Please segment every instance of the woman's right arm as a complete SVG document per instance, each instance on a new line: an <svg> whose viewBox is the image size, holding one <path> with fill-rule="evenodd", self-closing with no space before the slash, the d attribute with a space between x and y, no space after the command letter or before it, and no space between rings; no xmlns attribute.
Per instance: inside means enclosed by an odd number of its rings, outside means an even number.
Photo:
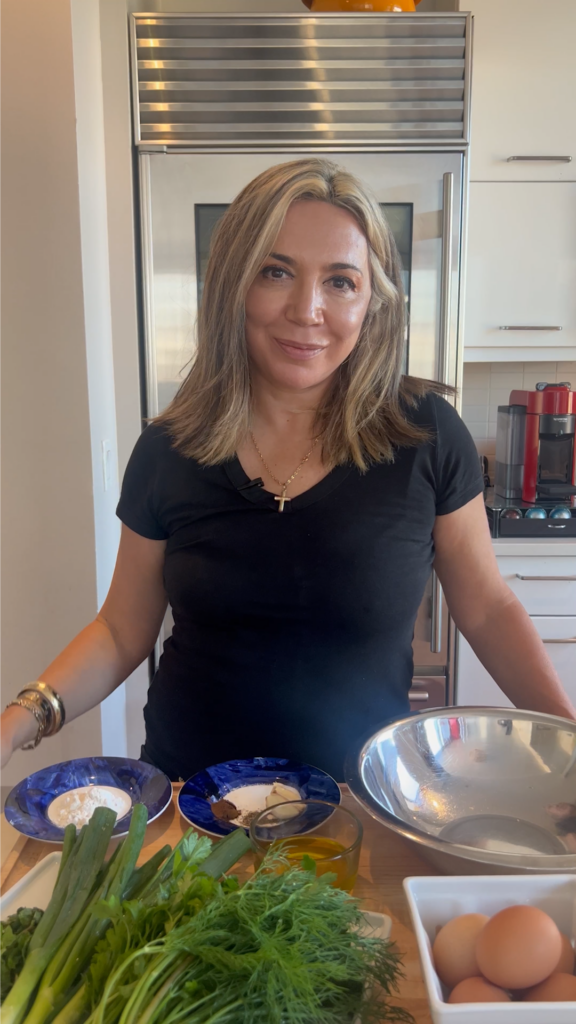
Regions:
<svg viewBox="0 0 576 1024"><path fill-rule="evenodd" d="M104 604L96 619L77 635L38 678L50 685L63 699L67 723L99 704L123 682L153 650L167 606L167 599L163 583L163 570L166 541L146 539L122 524L121 538L112 583ZM14 750L33 740L37 731L37 724L31 712L18 706L6 708L0 719L1 729L2 767L6 764Z"/></svg>

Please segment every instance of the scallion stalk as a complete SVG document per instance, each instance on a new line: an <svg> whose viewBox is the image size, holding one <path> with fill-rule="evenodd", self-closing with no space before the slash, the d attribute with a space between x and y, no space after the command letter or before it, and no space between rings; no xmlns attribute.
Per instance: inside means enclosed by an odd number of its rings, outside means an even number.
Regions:
<svg viewBox="0 0 576 1024"><path fill-rule="evenodd" d="M247 852L251 849L251 841L243 829L237 828L215 845L201 867L202 873L218 880Z"/></svg>
<svg viewBox="0 0 576 1024"><path fill-rule="evenodd" d="M109 926L110 918L93 916L93 906L103 900L121 902L133 873L142 846L147 820L147 810L144 804L136 804L133 809L127 838L118 856L111 859L103 880L90 901L71 928L66 937L48 964L33 1005L26 1018L26 1024L45 1024L65 992L74 985L89 962L96 945Z"/></svg>
<svg viewBox="0 0 576 1024"><path fill-rule="evenodd" d="M2 1007L1 1024L21 1024L39 981L51 960L83 911L91 896L94 885L102 867L116 818L116 813L106 808L96 808L89 826L83 828L72 849L69 840L64 843L67 849L66 870L60 872L51 901L31 940L28 955L21 972Z"/></svg>

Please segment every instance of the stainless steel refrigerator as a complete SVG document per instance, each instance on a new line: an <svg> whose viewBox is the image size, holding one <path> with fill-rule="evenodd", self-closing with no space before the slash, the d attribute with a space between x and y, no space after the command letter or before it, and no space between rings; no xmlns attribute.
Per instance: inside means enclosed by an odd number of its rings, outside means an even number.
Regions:
<svg viewBox="0 0 576 1024"><path fill-rule="evenodd" d="M146 416L153 416L166 406L180 384L194 350L194 329L213 227L238 191L265 168L307 154L324 154L360 177L376 194L392 228L403 263L408 317L406 365L408 373L457 385L459 374L460 304L468 129L470 22L469 15L215 16L132 15L132 52L135 144L138 152ZM432 573L416 624L414 639L415 674L411 696L413 708L450 704L453 634L438 579Z"/></svg>

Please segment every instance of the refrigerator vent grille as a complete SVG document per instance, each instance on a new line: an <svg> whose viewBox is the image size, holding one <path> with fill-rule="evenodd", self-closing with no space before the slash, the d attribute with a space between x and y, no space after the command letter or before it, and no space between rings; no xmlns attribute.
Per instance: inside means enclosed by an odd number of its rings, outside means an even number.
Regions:
<svg viewBox="0 0 576 1024"><path fill-rule="evenodd" d="M469 87L470 17L464 14L424 15L257 16L141 15L132 15L132 47L135 143L146 150L164 148L194 149L305 146L417 145L459 144L468 142L467 106Z"/></svg>

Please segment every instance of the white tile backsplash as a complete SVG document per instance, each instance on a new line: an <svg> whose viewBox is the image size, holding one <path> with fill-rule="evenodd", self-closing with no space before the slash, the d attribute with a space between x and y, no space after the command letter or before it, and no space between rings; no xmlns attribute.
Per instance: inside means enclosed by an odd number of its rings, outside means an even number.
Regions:
<svg viewBox="0 0 576 1024"><path fill-rule="evenodd" d="M524 374L523 383L524 388L528 390L534 390L537 383L548 380L549 375L545 376L542 372L528 372Z"/></svg>
<svg viewBox="0 0 576 1024"><path fill-rule="evenodd" d="M508 404L510 391L516 389L533 390L537 382L544 381L551 383L569 380L576 391L576 362L520 363L480 363L466 362L463 369L462 415L473 437L480 454L488 457L490 475L494 475L494 464L497 410L498 405Z"/></svg>
<svg viewBox="0 0 576 1024"><path fill-rule="evenodd" d="M487 421L469 421L467 425L474 440L477 441L485 438L487 431Z"/></svg>
<svg viewBox="0 0 576 1024"><path fill-rule="evenodd" d="M463 413L466 421L482 423L481 422L487 423L487 416L486 407L480 404L478 405L468 405L467 403L463 405Z"/></svg>
<svg viewBox="0 0 576 1024"><path fill-rule="evenodd" d="M504 393L508 395L512 389L522 386L523 377L520 375L506 372L500 374L496 373L492 373L490 377L490 389L491 393L497 390L500 394Z"/></svg>
<svg viewBox="0 0 576 1024"><path fill-rule="evenodd" d="M535 374L543 374L545 375L550 372L550 371L553 366L556 370L558 365L557 363L543 362L530 362L526 367ZM546 376L543 378L546 379Z"/></svg>
<svg viewBox="0 0 576 1024"><path fill-rule="evenodd" d="M508 405L510 394L513 389L517 389L519 385L515 382L505 388L495 387L490 387L489 416L494 417L497 411L497 407L500 405Z"/></svg>
<svg viewBox="0 0 576 1024"><path fill-rule="evenodd" d="M486 397L485 389L481 387L478 387L476 381L471 381L471 386L468 388L466 381L466 374L465 377L465 389L463 393L463 403L470 406L480 406L484 408L486 407L485 397Z"/></svg>
<svg viewBox="0 0 576 1024"><path fill-rule="evenodd" d="M517 362L494 362L496 363L479 364L482 365L486 365L490 373L511 373L516 374L519 363Z"/></svg>
<svg viewBox="0 0 576 1024"><path fill-rule="evenodd" d="M464 363L464 369L466 377L471 386L482 387L489 385L490 379L490 364L482 363L471 363Z"/></svg>

